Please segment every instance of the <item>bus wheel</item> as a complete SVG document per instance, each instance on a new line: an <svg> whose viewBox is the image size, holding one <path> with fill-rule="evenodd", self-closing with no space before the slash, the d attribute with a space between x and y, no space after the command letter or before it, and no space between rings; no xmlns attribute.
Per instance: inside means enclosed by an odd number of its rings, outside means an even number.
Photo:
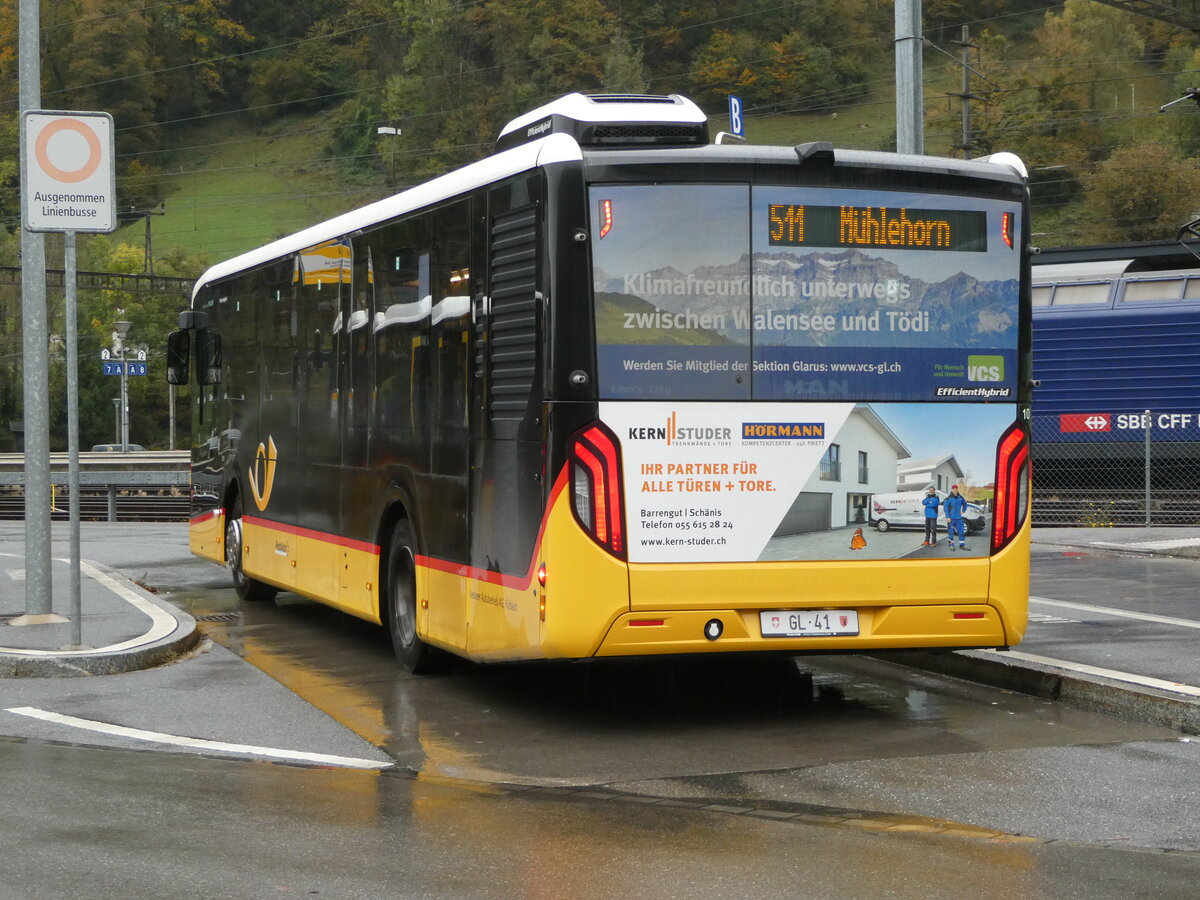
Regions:
<svg viewBox="0 0 1200 900"><path fill-rule="evenodd" d="M406 521L400 521L395 528L388 557L386 584L387 620L395 655L402 668L414 674L422 674L434 670L436 652L417 635L416 623L417 613L417 596L415 578L415 557L410 526Z"/></svg>
<svg viewBox="0 0 1200 900"><path fill-rule="evenodd" d="M225 549L226 565L230 570L236 593L241 600L251 602L272 601L278 592L277 588L249 577L244 571L242 563L243 551L242 528L242 506L240 496L235 498L227 517L225 529Z"/></svg>

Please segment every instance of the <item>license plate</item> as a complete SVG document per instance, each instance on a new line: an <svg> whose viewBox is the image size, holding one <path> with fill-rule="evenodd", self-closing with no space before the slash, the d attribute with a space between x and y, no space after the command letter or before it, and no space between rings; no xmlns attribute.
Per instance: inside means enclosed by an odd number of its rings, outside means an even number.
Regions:
<svg viewBox="0 0 1200 900"><path fill-rule="evenodd" d="M858 614L855 610L809 610L805 611L760 611L760 621L761 629L763 637L792 637L854 635L859 634Z"/></svg>

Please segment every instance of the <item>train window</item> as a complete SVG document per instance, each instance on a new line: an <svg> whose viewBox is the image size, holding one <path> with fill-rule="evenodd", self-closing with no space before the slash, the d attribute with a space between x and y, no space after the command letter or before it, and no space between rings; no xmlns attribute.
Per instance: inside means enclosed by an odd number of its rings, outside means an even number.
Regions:
<svg viewBox="0 0 1200 900"><path fill-rule="evenodd" d="M1126 302L1151 301L1175 301L1181 298L1185 279L1177 276L1176 278L1140 280L1126 282L1122 300Z"/></svg>
<svg viewBox="0 0 1200 900"><path fill-rule="evenodd" d="M1108 302L1110 297L1111 281L1098 282L1063 284L1056 284L1052 302L1053 306L1096 304L1104 304Z"/></svg>
<svg viewBox="0 0 1200 900"><path fill-rule="evenodd" d="M1200 277L1188 278L1184 294L1184 299L1200 299Z"/></svg>
<svg viewBox="0 0 1200 900"><path fill-rule="evenodd" d="M1035 286L1032 291L1032 301L1034 307L1044 307L1050 305L1053 286L1048 285L1044 286Z"/></svg>

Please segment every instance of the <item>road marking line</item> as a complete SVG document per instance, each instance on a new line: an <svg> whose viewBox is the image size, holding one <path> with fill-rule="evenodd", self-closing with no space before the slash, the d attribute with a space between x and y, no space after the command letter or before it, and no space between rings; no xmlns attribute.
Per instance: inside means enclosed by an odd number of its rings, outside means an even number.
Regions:
<svg viewBox="0 0 1200 900"><path fill-rule="evenodd" d="M1190 696L1200 697L1200 687L1114 670L1045 657L1014 650L1006 651L983 650L982 652L1001 660L1008 658L1014 658L1084 674L1088 674Z"/></svg>
<svg viewBox="0 0 1200 900"><path fill-rule="evenodd" d="M273 758L361 769L383 769L393 766L393 762L382 762L360 758L315 753L192 738L138 729L65 715L31 707L7 708L8 712L66 726L84 729L105 734L209 751L215 751Z"/></svg>
<svg viewBox="0 0 1200 900"><path fill-rule="evenodd" d="M1200 621L1183 619L1140 612L1051 599L1031 596L1030 602L1082 611L1127 618L1196 629L1200 629Z"/></svg>

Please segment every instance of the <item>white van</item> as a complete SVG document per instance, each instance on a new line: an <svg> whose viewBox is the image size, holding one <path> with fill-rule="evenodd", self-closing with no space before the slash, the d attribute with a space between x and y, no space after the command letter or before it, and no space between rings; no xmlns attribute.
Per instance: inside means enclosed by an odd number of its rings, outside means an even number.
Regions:
<svg viewBox="0 0 1200 900"><path fill-rule="evenodd" d="M869 523L883 533L890 528L924 528L925 519L923 501L926 491L909 491L896 493L872 495L868 507ZM976 534L986 527L985 508L968 501L964 516L968 534ZM938 530L945 531L946 520L940 504L938 514ZM936 492L940 503L947 495L942 492Z"/></svg>

